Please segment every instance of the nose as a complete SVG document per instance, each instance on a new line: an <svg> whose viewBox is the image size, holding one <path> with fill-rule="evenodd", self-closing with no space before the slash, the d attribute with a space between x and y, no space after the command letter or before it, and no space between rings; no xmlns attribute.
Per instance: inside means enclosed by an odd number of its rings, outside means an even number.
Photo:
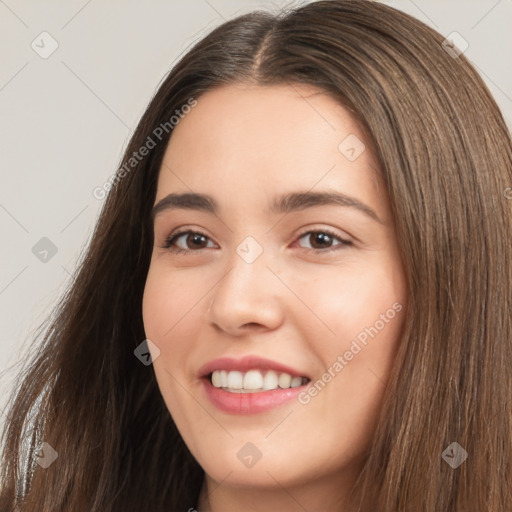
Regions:
<svg viewBox="0 0 512 512"><path fill-rule="evenodd" d="M213 290L208 313L209 322L218 329L233 336L241 336L247 333L277 329L283 320L283 299L282 295L286 291L285 287L268 267L273 269L272 260L265 256L265 251L256 260L250 263L246 261L235 252L228 262L228 269Z"/></svg>

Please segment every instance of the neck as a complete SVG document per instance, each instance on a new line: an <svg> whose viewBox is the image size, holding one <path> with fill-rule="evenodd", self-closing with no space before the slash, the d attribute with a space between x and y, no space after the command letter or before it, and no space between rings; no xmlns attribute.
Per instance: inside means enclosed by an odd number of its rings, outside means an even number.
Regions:
<svg viewBox="0 0 512 512"><path fill-rule="evenodd" d="M267 512L271 510L279 510L283 512L323 512L327 510L339 512L352 512L352 508L347 505L347 498L357 476L352 473L348 475L336 475L336 478L329 478L323 475L317 480L293 486L285 486L269 475L269 486L252 487L230 484L229 477L221 482L217 482L208 475L205 475L198 502L198 512L233 512L241 510L251 510L251 512Z"/></svg>

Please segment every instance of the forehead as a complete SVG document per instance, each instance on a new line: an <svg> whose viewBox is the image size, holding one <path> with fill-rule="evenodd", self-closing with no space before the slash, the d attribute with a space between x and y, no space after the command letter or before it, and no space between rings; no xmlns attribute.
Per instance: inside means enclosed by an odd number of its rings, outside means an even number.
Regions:
<svg viewBox="0 0 512 512"><path fill-rule="evenodd" d="M284 192L294 189L329 188L357 195L363 200L376 202L381 193L376 159L356 121L344 107L321 90L300 84L264 86L241 84L230 84L208 91L197 99L197 105L186 114L174 128L165 154L158 182L157 201L170 192L203 191L215 195L215 191L244 194L248 201L258 193L267 200L279 191Z"/></svg>
<svg viewBox="0 0 512 512"><path fill-rule="evenodd" d="M273 149L276 157L293 154L301 156L311 153L315 146L323 150L329 147L332 151L337 151L337 142L343 135L354 134L364 139L356 122L346 109L323 91L303 84L263 86L241 83L237 83L215 88L199 97L197 106L186 115L173 130L168 149L176 159L183 150L200 147L202 153L222 153L224 158L230 149L244 150L244 157L256 156L260 159L266 155L258 154L260 148Z"/></svg>

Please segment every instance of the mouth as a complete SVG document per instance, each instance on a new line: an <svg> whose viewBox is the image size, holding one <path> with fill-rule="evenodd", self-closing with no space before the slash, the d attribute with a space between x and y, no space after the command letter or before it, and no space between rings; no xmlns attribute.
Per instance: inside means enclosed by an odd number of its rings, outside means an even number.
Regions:
<svg viewBox="0 0 512 512"><path fill-rule="evenodd" d="M290 367L274 361L254 356L247 356L241 359L223 358L212 361L203 366L198 373L203 384L203 388L210 402L222 412L240 415L264 412L289 402L301 392L311 381L310 377Z"/></svg>

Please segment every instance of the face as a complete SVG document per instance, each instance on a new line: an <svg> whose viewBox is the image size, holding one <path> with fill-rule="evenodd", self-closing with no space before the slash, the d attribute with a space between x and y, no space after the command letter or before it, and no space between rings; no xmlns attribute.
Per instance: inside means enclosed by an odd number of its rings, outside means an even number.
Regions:
<svg viewBox="0 0 512 512"><path fill-rule="evenodd" d="M157 186L153 252L144 293L143 314L146 336L153 343L154 369L163 398L186 444L210 480L241 488L302 487L315 480L334 484L358 469L370 442L386 383L393 364L406 307L406 284L388 200L372 149L348 111L322 92L304 85L262 86L235 84L208 91L174 129L166 151Z"/></svg>

